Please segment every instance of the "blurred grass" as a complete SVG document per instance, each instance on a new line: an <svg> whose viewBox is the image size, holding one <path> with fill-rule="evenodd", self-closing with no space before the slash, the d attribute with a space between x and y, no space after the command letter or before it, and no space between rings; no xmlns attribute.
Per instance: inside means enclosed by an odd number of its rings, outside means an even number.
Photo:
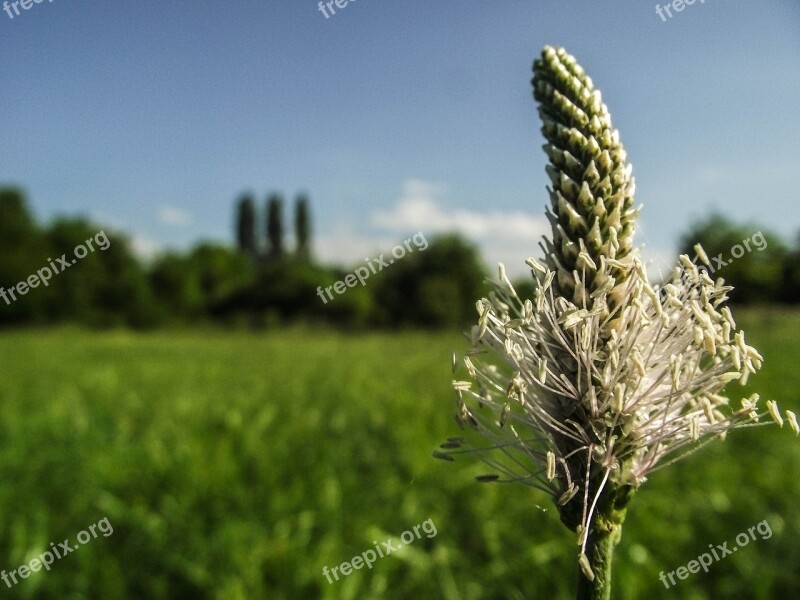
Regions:
<svg viewBox="0 0 800 600"><path fill-rule="evenodd" d="M453 415L449 352L466 347L460 336L415 333L349 336L297 330L255 335L240 333L95 333L65 329L6 333L0 339L0 515L0 569L10 570L107 516L115 530L110 537L99 537L13 588L18 598L209 598L474 599L573 598L577 547L545 497L524 487L478 484L472 478L485 470L468 462L444 463L430 456L439 443L458 432ZM655 474L633 501L615 562L615 597L704 599L797 597L800 590L800 515L794 510L799 491L800 442L790 431L769 427L740 432L677 465ZM800 313L765 309L735 313L750 342L765 355L765 366L749 387L799 411L797 361L800 350ZM659 572L673 570L766 519L774 532L666 591L658 578ZM423 538L332 585L324 578L322 566L331 568L428 519L436 524L437 536Z"/></svg>

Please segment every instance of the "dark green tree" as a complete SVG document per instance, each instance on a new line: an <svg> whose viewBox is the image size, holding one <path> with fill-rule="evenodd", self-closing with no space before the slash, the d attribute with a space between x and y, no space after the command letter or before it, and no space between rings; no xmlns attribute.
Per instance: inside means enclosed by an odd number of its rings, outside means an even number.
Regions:
<svg viewBox="0 0 800 600"><path fill-rule="evenodd" d="M48 248L41 231L29 209L23 191L14 187L0 188L0 291L0 323L22 323L42 320L46 311L45 304L45 297L40 293L41 289L30 290L23 297L13 290L20 283L25 283L29 277L46 264Z"/></svg>
<svg viewBox="0 0 800 600"><path fill-rule="evenodd" d="M283 199L277 194L273 194L268 198L267 209L267 260L280 260L284 254L284 236L283 213Z"/></svg>
<svg viewBox="0 0 800 600"><path fill-rule="evenodd" d="M30 235L37 235L38 229L35 220L28 208L25 196L21 189L13 187L0 188L0 242L5 247L17 247L23 244Z"/></svg>
<svg viewBox="0 0 800 600"><path fill-rule="evenodd" d="M158 257L153 264L149 275L154 294L163 312L170 320L187 322L203 317L203 296L198 277L188 256L173 252L169 252Z"/></svg>
<svg viewBox="0 0 800 600"><path fill-rule="evenodd" d="M192 270L196 275L200 291L202 295L204 311L228 295L237 290L252 284L255 280L255 270L252 264L239 254L222 245L206 242L202 242L196 246L188 257Z"/></svg>
<svg viewBox="0 0 800 600"><path fill-rule="evenodd" d="M103 275L101 282L97 287L95 299L100 318L91 324L103 326L127 326L135 328L147 328L158 324L156 304L144 267L133 251L131 242L126 236L109 233L110 244L106 250L95 252L92 256L97 257L102 267ZM91 229L98 230L97 226L93 225Z"/></svg>
<svg viewBox="0 0 800 600"><path fill-rule="evenodd" d="M93 326L113 326L150 327L158 323L155 299L145 270L133 251L129 240L123 236L107 232L102 227L81 218L59 217L50 225L45 234L49 246L48 255L56 259L60 256L75 256L76 247L82 246L84 257L78 259L69 268L54 275L49 285L41 294L47 298L49 321L75 321ZM89 240L93 249L89 251Z"/></svg>
<svg viewBox="0 0 800 600"><path fill-rule="evenodd" d="M308 197L304 194L299 194L296 200L295 214L296 255L298 259L306 261L310 260L310 220L308 204Z"/></svg>
<svg viewBox="0 0 800 600"><path fill-rule="evenodd" d="M475 318L475 299L485 295L487 290L484 284L486 273L476 248L458 235L452 234L431 240L429 246L424 249L412 245L413 250L401 258L385 255L384 260L394 260L391 264L367 282L367 286L374 291L375 299L374 321L380 325L462 328Z"/></svg>
<svg viewBox="0 0 800 600"><path fill-rule="evenodd" d="M713 279L722 277L735 289L730 293L731 301L737 303L766 303L778 301L782 296L781 286L785 275L782 271L787 255L786 246L777 235L753 224L736 224L720 214L712 214L706 219L696 222L680 240L680 253L695 257L694 245L698 243L702 246L711 263L707 270Z"/></svg>
<svg viewBox="0 0 800 600"><path fill-rule="evenodd" d="M800 233L797 233L794 246L785 256L782 267L780 290L781 288L780 300L786 303L790 303L795 304L800 303Z"/></svg>
<svg viewBox="0 0 800 600"><path fill-rule="evenodd" d="M239 249L255 260L258 254L258 248L256 232L256 214L254 202L251 195L247 194L241 197L238 203L237 210L237 240Z"/></svg>
<svg viewBox="0 0 800 600"><path fill-rule="evenodd" d="M255 269L253 263L242 253L221 245L209 243L200 243L189 254L167 253L158 258L151 268L150 277L154 292L163 310L171 319L184 322L192 322L214 316L216 307L230 295L253 284L255 277Z"/></svg>

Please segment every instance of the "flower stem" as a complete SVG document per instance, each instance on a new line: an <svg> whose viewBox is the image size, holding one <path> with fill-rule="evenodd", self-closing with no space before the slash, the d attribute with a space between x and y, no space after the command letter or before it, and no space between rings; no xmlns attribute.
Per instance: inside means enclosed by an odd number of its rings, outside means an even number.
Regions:
<svg viewBox="0 0 800 600"><path fill-rule="evenodd" d="M595 577L591 581L581 568L578 573L578 585L577 600L609 600L611 596L612 566L613 552L621 537L622 522L625 510L613 512L610 518L604 518L599 515L591 532L587 543L586 554L591 568Z"/></svg>

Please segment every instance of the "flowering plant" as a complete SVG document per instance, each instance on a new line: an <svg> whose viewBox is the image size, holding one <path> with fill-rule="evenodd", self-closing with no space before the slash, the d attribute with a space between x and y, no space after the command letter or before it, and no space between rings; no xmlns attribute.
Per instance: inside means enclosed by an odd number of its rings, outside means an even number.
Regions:
<svg viewBox="0 0 800 600"><path fill-rule="evenodd" d="M734 379L743 383L762 366L762 355L746 343L725 303L730 286L707 275L708 258L700 246L695 246L696 257L683 256L666 284L651 285L633 238L639 208L635 208L633 171L599 90L567 51L547 46L534 64L533 86L547 144L550 205L546 211L553 233L542 245L544 260L527 259L536 285L533 298L520 298L501 265L488 297L477 301L478 321L470 333L472 347L462 359L470 379L454 382L458 424L475 429L491 442L490 447L472 448L461 438L450 438L435 455L448 460L461 453L477 453L494 470L479 481L518 481L550 493L563 522L578 535L579 598L610 598L611 560L629 501L649 475L734 428L760 423L757 393L734 405L722 390ZM770 400L766 408L778 424L784 424L776 403ZM795 432L800 432L795 414L787 410L784 415Z"/></svg>

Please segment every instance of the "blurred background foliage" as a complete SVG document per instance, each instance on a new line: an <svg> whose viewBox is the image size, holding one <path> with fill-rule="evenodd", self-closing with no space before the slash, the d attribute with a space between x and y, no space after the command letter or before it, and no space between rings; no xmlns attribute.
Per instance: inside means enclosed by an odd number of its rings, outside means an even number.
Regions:
<svg viewBox="0 0 800 600"><path fill-rule="evenodd" d="M241 197L236 207L236 246L202 242L187 252L166 251L147 263L137 259L127 238L81 218L61 217L46 225L37 224L20 189L0 188L0 285L8 290L49 264L49 260L64 254L71 259L75 247L104 230L112 244L108 250L91 252L70 268L68 276L54 275L48 287L40 286L20 302L0 303L0 325L48 324L74 322L90 326L127 326L137 328L208 323L260 328L301 322L347 328L464 327L473 317L475 300L482 295L486 273L475 246L453 234L430 240L427 249L412 244L409 252L389 268L370 275L365 286L358 285L324 303L317 292L341 280L360 264L348 269L320 264L312 256L310 214L307 197L300 195L295 205L294 248L287 248L282 197L274 193L268 198L263 226L259 227L258 212L252 197Z"/></svg>
<svg viewBox="0 0 800 600"><path fill-rule="evenodd" d="M102 332L62 328L8 331L0 339L0 466L8 483L0 488L0 566L8 571L107 516L115 533L96 539L14 587L14 598L277 599L380 599L439 598L447 600L573 598L578 563L574 535L561 524L549 498L526 487L478 483L473 478L487 470L467 457L450 464L432 459L432 451L449 436L465 435L454 422L449 353L467 346L456 334L423 332L347 334L309 329L278 330L264 333L207 331ZM787 428L766 427L741 431L651 478L633 500L615 560L616 599L667 598L701 600L794 598L800 588L800 516L795 509L800 488L797 439ZM797 311L745 309L734 314L765 357L765 366L746 390L734 385L731 395L759 390L765 398L778 398L784 408L798 410L794 358L800 349ZM709 545L726 542L765 519L773 532L666 591L658 572L674 570L706 551ZM321 569L334 567L428 519L433 519L438 535L422 539L329 585Z"/></svg>
<svg viewBox="0 0 800 600"><path fill-rule="evenodd" d="M82 218L59 217L44 226L36 221L21 189L0 187L0 287L11 288L63 254L72 257L74 248L104 230L111 241L109 250L92 252L72 266L67 277L54 275L48 287L40 286L22 302L0 303L0 325L48 324L74 322L94 327L125 326L138 328L205 323L260 328L299 323L354 329L379 328L463 329L475 318L475 301L488 291L483 284L488 273L475 245L453 233L430 240L427 249L413 247L403 258L342 294L324 303L317 292L341 280L361 264L346 268L324 265L314 258L309 200L304 194L297 197L294 207L293 248L288 248L282 197L271 193L266 203L262 224L254 198L244 195L235 206L235 245L201 242L187 252L168 251L145 263L137 258L127 237ZM680 251L694 256L693 244L701 242L710 258L720 255L726 264L712 273L736 287L731 299L733 304L800 303L800 233L794 247L754 224L736 224L715 213L694 225L680 240ZM731 249L761 231L765 248L748 251L738 258L731 257ZM523 297L533 293L532 277L516 282Z"/></svg>
<svg viewBox="0 0 800 600"><path fill-rule="evenodd" d="M465 435L454 422L449 353L468 346L459 332L475 320L475 300L483 294L486 273L476 247L458 236L441 236L325 305L316 293L353 270L321 265L314 257L309 201L304 195L295 202L293 246L288 248L281 197L272 195L261 214L251 197L236 203L235 246L203 242L186 252L167 252L146 263L137 259L126 237L106 229L111 247L91 254L13 304L0 306L0 460L7 484L0 487L0 569L10 571L106 516L115 529L13 587L13 597L32 599L265 599L572 599L577 575L577 548L545 496L524 487L477 483L483 468L467 458L452 464L434 460L431 453L449 436ZM693 600L793 598L800 590L799 446L789 429L759 428L739 432L651 478L633 501L615 561L615 598L669 598ZM800 351L800 312L787 304L797 303L798 251L765 230L766 249L747 253L718 272L736 286L734 315L765 358L765 367L741 392L779 400L783 408L799 411L794 358ZM0 189L0 285L9 288L98 233L103 226L70 216L38 224L19 189ZM765 519L774 533L666 591L658 573L673 570ZM430 518L438 531L331 585L321 573ZM684 236L684 251L700 240L714 257L758 231L714 215ZM518 285L521 296L533 293L530 282Z"/></svg>

